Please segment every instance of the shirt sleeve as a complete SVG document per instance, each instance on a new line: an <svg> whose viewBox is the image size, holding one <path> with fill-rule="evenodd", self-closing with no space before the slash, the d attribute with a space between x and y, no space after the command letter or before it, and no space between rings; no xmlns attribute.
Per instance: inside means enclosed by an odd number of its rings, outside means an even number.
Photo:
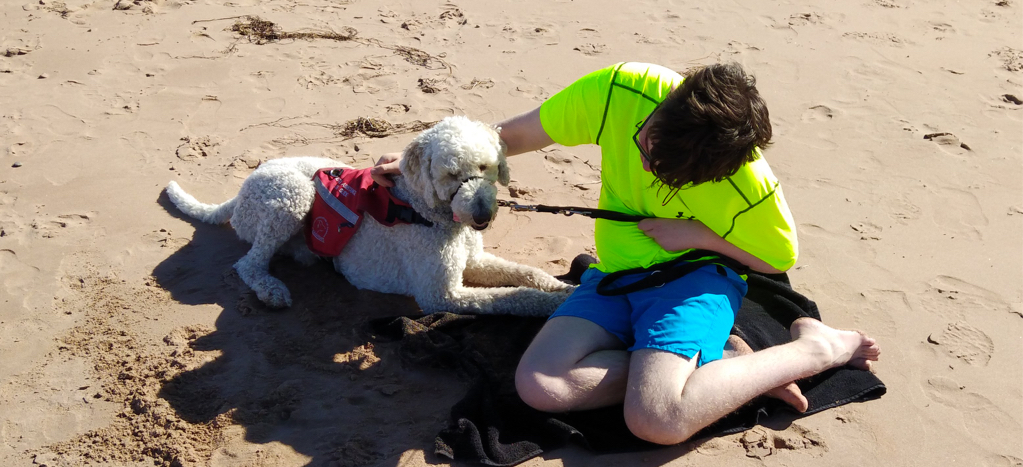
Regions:
<svg viewBox="0 0 1023 467"><path fill-rule="evenodd" d="M798 242L795 224L779 184L772 194L764 198L760 202L736 215L733 219L729 230L722 235L726 240L781 271L787 270L795 264L798 256Z"/></svg>
<svg viewBox="0 0 1023 467"><path fill-rule="evenodd" d="M795 265L798 254L798 242L795 223L780 184L761 154L758 159L744 166L736 173L719 182L707 182L679 192L685 198L682 207L687 209L686 213L697 219L727 241L778 269L784 271Z"/></svg>
<svg viewBox="0 0 1023 467"><path fill-rule="evenodd" d="M615 73L622 64L617 64L588 74L549 98L540 106L540 120L545 131L552 140L561 145L568 146L594 143L599 133Z"/></svg>

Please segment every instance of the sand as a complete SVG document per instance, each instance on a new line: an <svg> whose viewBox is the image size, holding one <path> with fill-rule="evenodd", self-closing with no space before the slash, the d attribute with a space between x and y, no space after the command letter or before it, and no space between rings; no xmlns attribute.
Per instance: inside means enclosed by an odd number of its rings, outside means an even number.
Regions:
<svg viewBox="0 0 1023 467"><path fill-rule="evenodd" d="M524 465L818 466L909 465L1023 466L1023 22L1020 0L801 2L516 1L380 2L365 0L254 1L22 0L0 6L0 465L233 466L410 466L446 464L432 452L432 442L467 383L451 372L402 364L393 343L377 341L365 324L372 318L417 313L412 299L356 290L326 265L308 268L280 259L273 268L297 297L291 310L269 311L240 282L230 267L248 248L226 227L200 225L179 215L161 192L171 179L207 203L227 200L257 163L280 156L326 155L364 168L385 152L399 151L422 125L455 114L492 122L529 110L582 74L621 61L648 61L680 70L717 61L737 60L756 76L774 123L775 143L765 154L781 180L798 225L801 257L790 275L796 288L818 302L826 323L867 332L880 340L884 353L875 371L889 388L883 398L733 435L642 453L596 456L576 446L557 450ZM592 221L585 218L503 212L485 234L490 252L561 274L576 254L593 251ZM520 202L595 206L599 192L599 153L595 147L555 147L510 159L513 194Z"/></svg>

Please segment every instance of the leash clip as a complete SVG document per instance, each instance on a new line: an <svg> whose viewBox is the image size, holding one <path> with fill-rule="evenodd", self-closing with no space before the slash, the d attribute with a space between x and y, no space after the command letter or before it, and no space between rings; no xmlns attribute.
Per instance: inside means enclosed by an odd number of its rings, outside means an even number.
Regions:
<svg viewBox="0 0 1023 467"><path fill-rule="evenodd" d="M520 212L527 211L536 212L538 208L534 205L524 205L516 203L511 201L503 200L498 200L498 206L509 207L513 211Z"/></svg>

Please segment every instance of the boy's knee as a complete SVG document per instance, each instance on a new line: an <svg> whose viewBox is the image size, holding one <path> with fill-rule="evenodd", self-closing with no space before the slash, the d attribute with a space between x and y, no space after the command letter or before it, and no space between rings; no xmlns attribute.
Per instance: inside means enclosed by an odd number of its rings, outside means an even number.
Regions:
<svg viewBox="0 0 1023 467"><path fill-rule="evenodd" d="M648 406L637 406L633 404L626 403L624 411L624 417L628 428L633 435L643 440L660 445L675 445L685 441L695 433L689 430L685 421L672 416L669 412L652 408Z"/></svg>
<svg viewBox="0 0 1023 467"><path fill-rule="evenodd" d="M568 396L561 388L565 387L564 383L557 378L545 375L526 365L521 362L515 373L515 385L518 395L528 406L541 411L554 413L567 411L572 408L566 403Z"/></svg>

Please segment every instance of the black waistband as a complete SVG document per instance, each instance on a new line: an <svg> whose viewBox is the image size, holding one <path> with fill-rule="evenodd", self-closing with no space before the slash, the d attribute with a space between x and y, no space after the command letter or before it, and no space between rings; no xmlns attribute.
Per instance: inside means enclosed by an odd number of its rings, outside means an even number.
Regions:
<svg viewBox="0 0 1023 467"><path fill-rule="evenodd" d="M749 267L733 259L715 252L704 250L692 250L672 260L652 265L645 268L637 268L613 272L601 279L596 288L598 294L608 296L622 295L652 287L658 287L680 278L698 269L708 265L716 265L719 273L723 275L727 275L726 267L741 275L749 274ZM626 276L642 273L649 273L647 276L633 283L619 287L612 287L614 282Z"/></svg>

